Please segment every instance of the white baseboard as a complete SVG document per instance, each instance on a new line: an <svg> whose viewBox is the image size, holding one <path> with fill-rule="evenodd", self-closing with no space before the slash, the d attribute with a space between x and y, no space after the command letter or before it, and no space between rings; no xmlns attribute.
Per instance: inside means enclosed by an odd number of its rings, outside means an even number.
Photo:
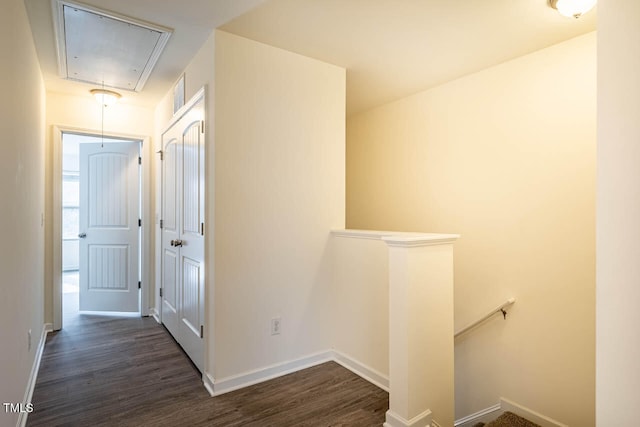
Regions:
<svg viewBox="0 0 640 427"><path fill-rule="evenodd" d="M357 361L349 356L343 353L334 350L332 353L332 357L334 361L364 379L382 389L388 392L389 390L389 381L388 376L380 373L374 369Z"/></svg>
<svg viewBox="0 0 640 427"><path fill-rule="evenodd" d="M289 361L276 364L241 374L235 375L217 380L207 377L208 385L205 381L205 387L213 389L213 393L209 391L212 396L216 396L269 380L323 363L333 360L331 351L324 351L294 360Z"/></svg>
<svg viewBox="0 0 640 427"><path fill-rule="evenodd" d="M501 404L499 403L497 404L455 421L454 424L455 427L470 427L480 422L487 423L495 419L505 411L501 411Z"/></svg>
<svg viewBox="0 0 640 427"><path fill-rule="evenodd" d="M505 398L501 398L500 401L501 408L504 412L508 411L527 419L543 427L568 427L567 425L559 422L509 400Z"/></svg>
<svg viewBox="0 0 640 427"><path fill-rule="evenodd" d="M214 396L214 380L213 376L209 373L205 371L202 377L203 383L205 388L211 396Z"/></svg>
<svg viewBox="0 0 640 427"><path fill-rule="evenodd" d="M43 326L40 338L34 359L23 401L23 407L27 407L31 402L36 383L38 373L47 335L49 332L53 331L53 324L49 323L45 323ZM20 412L18 419L17 426L22 427L26 425L28 414L28 412Z"/></svg>
<svg viewBox="0 0 640 427"><path fill-rule="evenodd" d="M500 403L455 421L454 427L469 427L473 426L477 423L482 422L487 423L494 420L507 411L524 418L543 427L568 427L567 425L559 422L518 404L505 398L500 398Z"/></svg>
<svg viewBox="0 0 640 427"><path fill-rule="evenodd" d="M369 367L359 362L347 355L334 350L328 350L297 359L272 365L267 367L220 379L214 379L213 375L207 372L203 373L203 384L211 396L216 396L269 380L323 363L331 361L335 362L376 386L388 392L389 390L389 382L388 377Z"/></svg>
<svg viewBox="0 0 640 427"><path fill-rule="evenodd" d="M383 427L430 427L432 424L432 414L430 410L426 410L426 411L408 420L390 410L386 412L385 424L384 422Z"/></svg>
<svg viewBox="0 0 640 427"><path fill-rule="evenodd" d="M153 317L156 321L157 323L161 324L161 321L160 316L158 312L155 307L151 307L149 310L149 315Z"/></svg>

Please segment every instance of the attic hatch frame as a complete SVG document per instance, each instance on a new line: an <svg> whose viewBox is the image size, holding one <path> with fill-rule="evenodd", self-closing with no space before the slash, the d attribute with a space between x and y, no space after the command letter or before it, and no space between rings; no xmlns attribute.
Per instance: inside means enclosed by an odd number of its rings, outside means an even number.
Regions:
<svg viewBox="0 0 640 427"><path fill-rule="evenodd" d="M76 79L68 75L66 37L64 9L68 7L86 12L152 31L160 33L159 38L140 75L133 88L106 85L122 90L126 90L138 92L142 90L166 45L173 31L169 28L147 22L113 12L80 3L72 2L65 0L51 0L53 12L53 20L59 76L67 80L76 81L92 84L101 84L104 79L100 81L89 81L81 79Z"/></svg>

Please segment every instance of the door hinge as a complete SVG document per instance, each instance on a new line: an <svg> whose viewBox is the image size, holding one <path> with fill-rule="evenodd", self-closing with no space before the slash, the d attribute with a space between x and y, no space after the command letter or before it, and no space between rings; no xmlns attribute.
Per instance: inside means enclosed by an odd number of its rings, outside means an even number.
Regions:
<svg viewBox="0 0 640 427"><path fill-rule="evenodd" d="M142 225L142 219L139 219L138 222L139 227L143 226Z"/></svg>
<svg viewBox="0 0 640 427"><path fill-rule="evenodd" d="M160 219L159 224L160 229L163 229L163 221L164 220Z"/></svg>
<svg viewBox="0 0 640 427"><path fill-rule="evenodd" d="M204 338L204 328L202 324L200 327L200 338Z"/></svg>
<svg viewBox="0 0 640 427"><path fill-rule="evenodd" d="M164 160L164 152L161 150L160 150L155 153L160 154L160 160Z"/></svg>
<svg viewBox="0 0 640 427"><path fill-rule="evenodd" d="M141 281L139 281L138 284L138 289L141 289Z"/></svg>
<svg viewBox="0 0 640 427"><path fill-rule="evenodd" d="M203 237L204 235L204 222L202 222L200 226L200 232Z"/></svg>
<svg viewBox="0 0 640 427"><path fill-rule="evenodd" d="M138 158L138 164L141 165L142 163L142 159L140 155Z"/></svg>
<svg viewBox="0 0 640 427"><path fill-rule="evenodd" d="M205 131L205 122L203 119L201 122L201 133L203 133L204 135Z"/></svg>
<svg viewBox="0 0 640 427"><path fill-rule="evenodd" d="M159 288L159 296L162 297L163 295L163 288Z"/></svg>

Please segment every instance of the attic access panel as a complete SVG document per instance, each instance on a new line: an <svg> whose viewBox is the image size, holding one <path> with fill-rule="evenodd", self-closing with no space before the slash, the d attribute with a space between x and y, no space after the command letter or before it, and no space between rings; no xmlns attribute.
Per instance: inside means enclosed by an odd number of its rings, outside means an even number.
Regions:
<svg viewBox="0 0 640 427"><path fill-rule="evenodd" d="M142 22L134 19L82 5L59 0L54 0L58 54L59 73L63 78L121 89L141 92L163 50L171 34L170 30L159 26Z"/></svg>

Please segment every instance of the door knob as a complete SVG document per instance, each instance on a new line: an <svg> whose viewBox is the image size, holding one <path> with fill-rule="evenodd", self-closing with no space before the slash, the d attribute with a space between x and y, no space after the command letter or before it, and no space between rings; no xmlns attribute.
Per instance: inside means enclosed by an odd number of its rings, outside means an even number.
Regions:
<svg viewBox="0 0 640 427"><path fill-rule="evenodd" d="M181 247L183 245L183 241L179 239L175 239L177 240L172 240L170 241L170 245L176 247Z"/></svg>
<svg viewBox="0 0 640 427"><path fill-rule="evenodd" d="M86 238L86 233L83 232L83 233L78 234L78 238Z"/></svg>

